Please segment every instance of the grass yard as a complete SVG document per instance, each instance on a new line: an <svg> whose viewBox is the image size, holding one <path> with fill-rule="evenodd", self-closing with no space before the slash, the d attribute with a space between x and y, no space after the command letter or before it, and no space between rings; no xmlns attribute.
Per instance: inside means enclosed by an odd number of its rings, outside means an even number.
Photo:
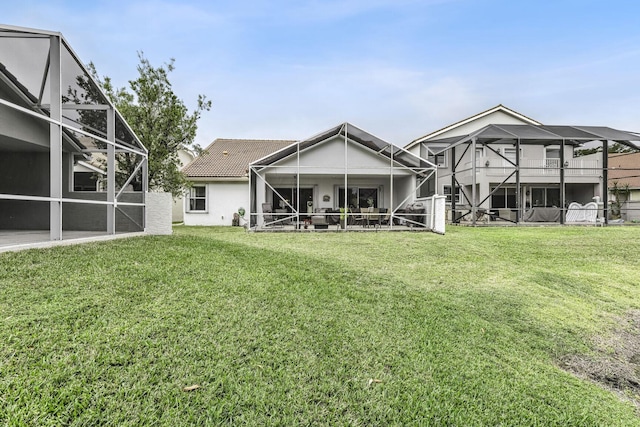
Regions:
<svg viewBox="0 0 640 427"><path fill-rule="evenodd" d="M138 238L91 244L0 254L0 425L300 425L617 426L640 425L635 390L614 392L560 369L568 359L618 355L616 347L597 348L621 327L621 320L640 309L640 228L449 228L445 237L427 233L246 233L236 228L176 228L175 236Z"/></svg>

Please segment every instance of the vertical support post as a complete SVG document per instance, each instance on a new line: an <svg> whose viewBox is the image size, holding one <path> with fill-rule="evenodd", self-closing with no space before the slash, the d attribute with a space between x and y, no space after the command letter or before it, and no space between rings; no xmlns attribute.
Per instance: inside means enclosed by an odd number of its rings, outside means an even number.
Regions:
<svg viewBox="0 0 640 427"><path fill-rule="evenodd" d="M476 223L476 219L477 207L476 202L477 198L476 193L476 183L477 179L476 174L477 169L476 160L476 151L477 139L475 136L472 140L472 145L471 149L472 153L471 155L472 161L472 178L471 205L472 223L475 227ZM454 191L452 187L452 193Z"/></svg>
<svg viewBox="0 0 640 427"><path fill-rule="evenodd" d="M608 226L608 140L603 140L602 158L603 166L603 172L602 195L604 215L604 224Z"/></svg>
<svg viewBox="0 0 640 427"><path fill-rule="evenodd" d="M393 219L392 215L394 210L394 183L393 185L394 177L394 150L392 145L390 144L389 148L390 152L390 199L388 211L390 213L389 218L389 228L393 230Z"/></svg>
<svg viewBox="0 0 640 427"><path fill-rule="evenodd" d="M297 208L297 218L296 220L297 224L300 224L300 213L301 209L300 190L300 146L299 142L296 146L297 161L296 178L296 188L297 196L296 194L297 205L296 210ZM278 218L276 215L276 221Z"/></svg>
<svg viewBox="0 0 640 427"><path fill-rule="evenodd" d="M61 121L62 117L61 78L61 38L58 36L50 36L49 66L50 86L50 97L51 101L50 118L56 122L50 122L49 129L50 151L50 240L62 240L62 129Z"/></svg>
<svg viewBox="0 0 640 427"><path fill-rule="evenodd" d="M520 223L521 213L521 193L520 170L520 137L516 141L516 157L515 159L516 163L515 168L516 166L516 223Z"/></svg>
<svg viewBox="0 0 640 427"><path fill-rule="evenodd" d="M456 153L455 155L456 149L454 145L451 149L451 161L452 169L451 188L451 203L452 219L452 223L457 223L456 216L456 202L455 198L456 194L456 176L455 172L456 168Z"/></svg>
<svg viewBox="0 0 640 427"><path fill-rule="evenodd" d="M566 215L565 209L566 205L565 200L566 195L565 192L565 152L564 154L565 146L565 140L563 139L560 146L560 208L561 212L560 219L560 224L565 224L565 213Z"/></svg>
<svg viewBox="0 0 640 427"><path fill-rule="evenodd" d="M112 143L107 144L107 203L107 234L116 234L116 228L115 223L117 202L115 196L115 145L113 144L115 141L115 111L113 108L107 109L107 140Z"/></svg>
<svg viewBox="0 0 640 427"><path fill-rule="evenodd" d="M253 180L253 166L249 165L248 175L249 183L249 204L248 209L249 227L251 227L253 223L253 216L254 212L255 198Z"/></svg>
<svg viewBox="0 0 640 427"><path fill-rule="evenodd" d="M141 180L142 182L142 195L144 207L143 208L143 227L146 231L146 211L147 209L146 204L147 198L146 196L148 192L148 157L144 157L142 161L142 172L141 170L142 176ZM186 203L186 197L184 197L183 203Z"/></svg>
<svg viewBox="0 0 640 427"><path fill-rule="evenodd" d="M347 125L345 122L344 145L344 217L345 225L343 230L346 231L350 219L349 214L348 191L348 132Z"/></svg>

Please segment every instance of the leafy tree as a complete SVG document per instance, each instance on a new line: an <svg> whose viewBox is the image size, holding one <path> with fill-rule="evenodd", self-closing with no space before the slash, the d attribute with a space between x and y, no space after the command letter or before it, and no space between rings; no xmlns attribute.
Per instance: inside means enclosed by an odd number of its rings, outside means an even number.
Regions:
<svg viewBox="0 0 640 427"><path fill-rule="evenodd" d="M197 123L203 111L211 110L211 102L203 95L198 95L196 109L190 113L182 100L177 97L168 78L170 72L174 70L174 59L159 67L153 67L143 53L139 52L138 78L129 81L129 88L115 88L109 77L100 78L93 63L88 64L89 70L102 89L110 98L135 133L148 150L148 174L149 188L170 192L174 195L181 194L188 185L186 178L178 167L178 150L183 149L190 149L201 153L201 148L194 144L197 128ZM116 174L120 185L132 174L137 164L136 154L123 153L117 156L118 170ZM134 187L140 186L140 182L134 182Z"/></svg>

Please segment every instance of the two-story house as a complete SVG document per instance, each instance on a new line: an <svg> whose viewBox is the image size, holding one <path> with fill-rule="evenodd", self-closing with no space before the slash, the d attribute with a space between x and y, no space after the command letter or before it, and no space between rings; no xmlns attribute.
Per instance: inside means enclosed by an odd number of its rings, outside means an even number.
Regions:
<svg viewBox="0 0 640 427"><path fill-rule="evenodd" d="M412 141L405 148L439 165L436 178L421 187L420 198L436 194L446 194L451 222L496 219L514 222L563 222L569 202L584 204L594 201L602 201L606 210L607 159L599 153L588 156L576 156L576 149L591 144L606 145L614 141L634 146L633 141L640 139L637 135L604 127L546 126L502 105L493 108Z"/></svg>

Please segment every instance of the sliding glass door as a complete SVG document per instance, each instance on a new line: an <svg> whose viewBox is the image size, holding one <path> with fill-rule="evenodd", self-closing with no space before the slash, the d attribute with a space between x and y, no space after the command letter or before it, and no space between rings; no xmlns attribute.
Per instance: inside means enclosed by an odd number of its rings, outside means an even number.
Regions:
<svg viewBox="0 0 640 427"><path fill-rule="evenodd" d="M347 206L353 209L371 207L379 207L378 196L378 188L354 187L349 187L347 190ZM345 207L345 194L344 187L338 189L338 207Z"/></svg>

